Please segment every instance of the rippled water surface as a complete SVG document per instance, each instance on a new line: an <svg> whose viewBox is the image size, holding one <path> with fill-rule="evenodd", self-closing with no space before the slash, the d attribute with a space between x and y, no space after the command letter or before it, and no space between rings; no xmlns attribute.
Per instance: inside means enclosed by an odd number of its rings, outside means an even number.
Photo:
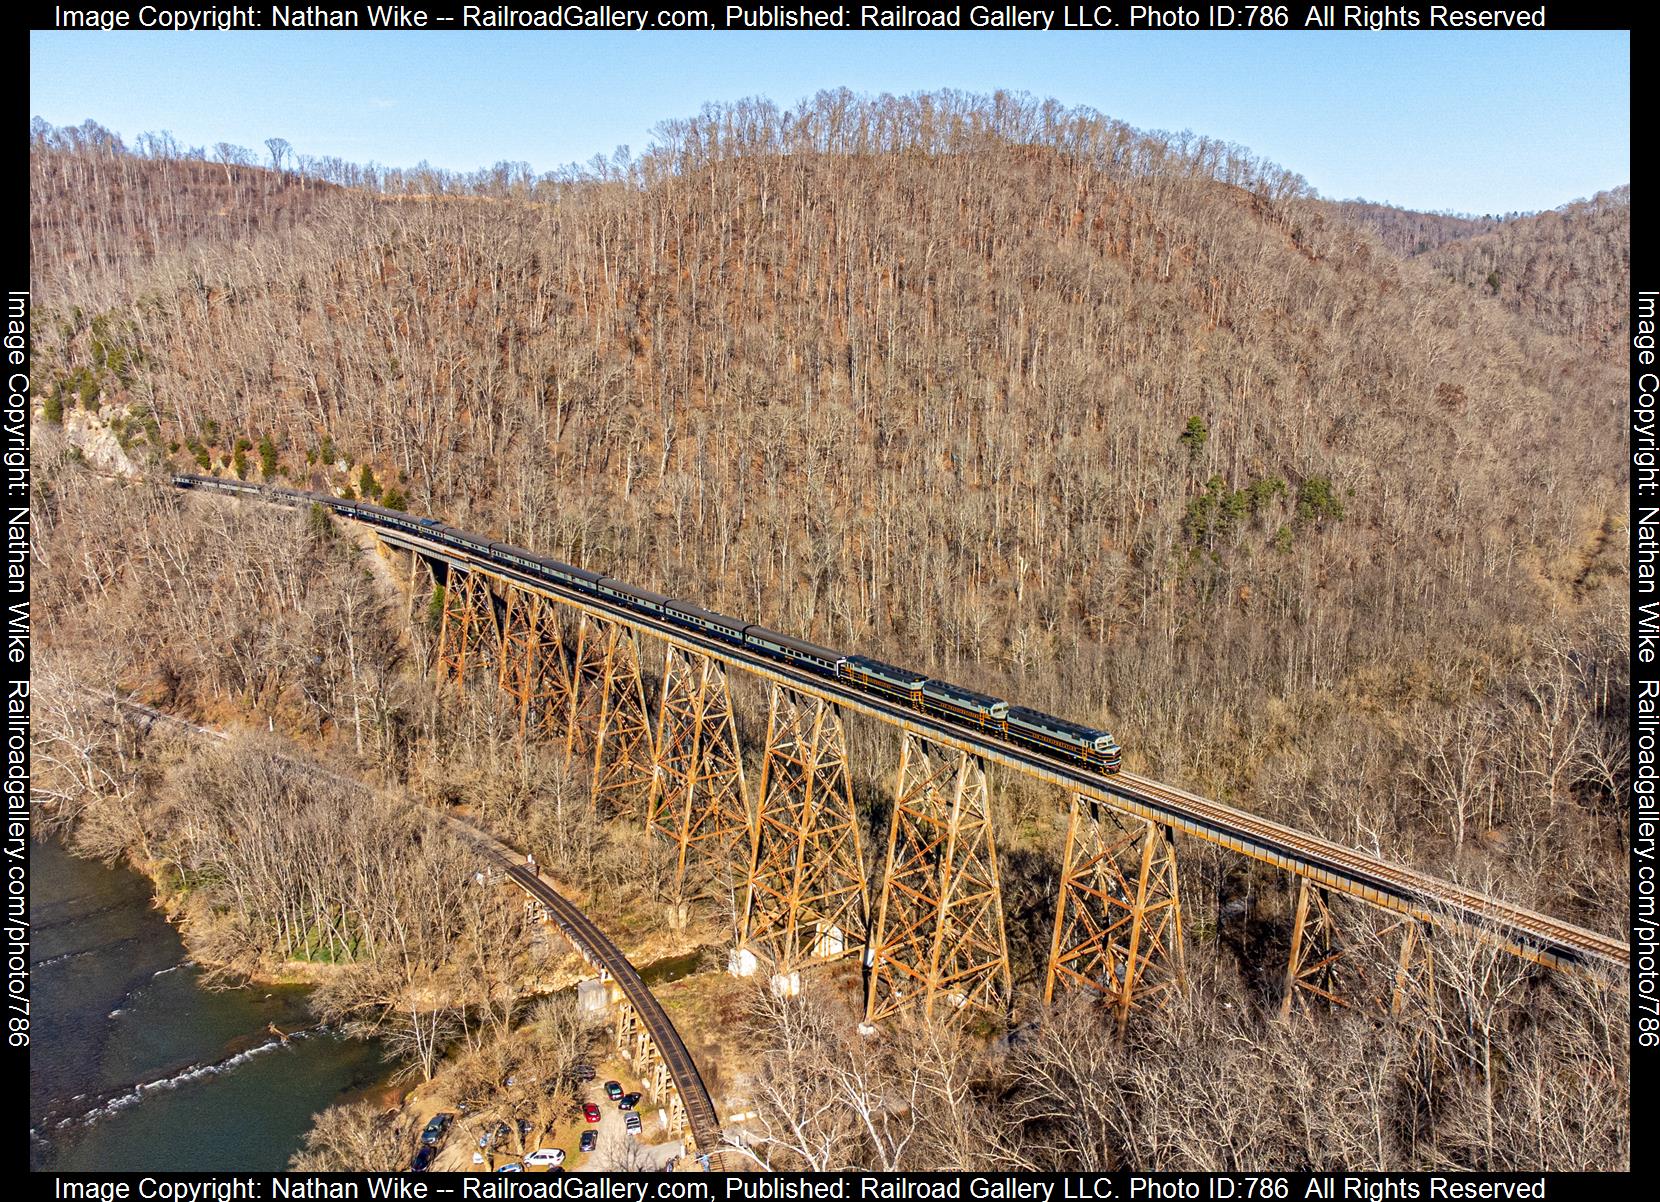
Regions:
<svg viewBox="0 0 1660 1202"><path fill-rule="evenodd" d="M36 1008L30 1084L30 1168L50 1170L281 1170L318 1109L357 1097L384 1082L387 1070L374 1046L311 1029L303 989L262 987L216 992L204 990L176 932L150 905L150 884L138 874L73 858L52 842L31 844L34 943L31 967ZM271 1023L283 1031L304 1030L284 1044L269 1033Z"/></svg>

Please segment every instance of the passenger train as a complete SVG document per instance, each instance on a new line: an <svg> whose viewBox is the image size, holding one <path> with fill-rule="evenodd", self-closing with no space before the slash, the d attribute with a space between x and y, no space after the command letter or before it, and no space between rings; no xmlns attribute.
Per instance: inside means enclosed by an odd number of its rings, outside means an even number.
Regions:
<svg viewBox="0 0 1660 1202"><path fill-rule="evenodd" d="M345 500L311 492L196 475L174 475L173 485L271 498L289 504L319 504L354 520L399 530L488 557L518 573L656 617L708 637L777 659L957 725L989 733L1007 742L1071 761L1106 775L1118 772L1122 751L1112 735L867 657L843 654L755 624L746 623L632 584L503 543L469 536L428 517L418 517L365 502Z"/></svg>

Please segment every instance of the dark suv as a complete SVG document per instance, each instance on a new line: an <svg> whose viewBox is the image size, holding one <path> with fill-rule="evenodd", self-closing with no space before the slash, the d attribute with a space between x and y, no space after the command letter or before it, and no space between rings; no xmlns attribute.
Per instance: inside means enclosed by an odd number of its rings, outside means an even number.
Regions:
<svg viewBox="0 0 1660 1202"><path fill-rule="evenodd" d="M420 1138L420 1143L425 1146L436 1146L442 1139L454 1116L447 1112L440 1112L431 1119L421 1133Z"/></svg>

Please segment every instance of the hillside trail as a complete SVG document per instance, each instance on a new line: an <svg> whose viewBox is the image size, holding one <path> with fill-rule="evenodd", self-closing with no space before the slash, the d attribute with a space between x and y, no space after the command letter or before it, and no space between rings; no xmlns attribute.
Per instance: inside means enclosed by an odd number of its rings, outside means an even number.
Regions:
<svg viewBox="0 0 1660 1202"><path fill-rule="evenodd" d="M1579 556L1579 569L1573 577L1570 589L1573 602L1577 604L1583 601L1590 590L1590 576L1602 561L1619 524L1616 515L1605 512L1602 521Z"/></svg>

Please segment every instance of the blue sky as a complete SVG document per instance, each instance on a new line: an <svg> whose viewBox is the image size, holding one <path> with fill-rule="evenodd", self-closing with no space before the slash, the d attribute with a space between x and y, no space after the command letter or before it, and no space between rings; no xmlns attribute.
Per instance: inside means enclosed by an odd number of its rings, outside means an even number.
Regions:
<svg viewBox="0 0 1660 1202"><path fill-rule="evenodd" d="M166 129L188 146L228 141L260 150L266 137L283 136L301 153L406 166L421 161L463 171L504 160L527 161L537 173L625 145L643 150L658 120L692 114L705 102L764 95L785 106L820 89L843 86L862 92L1008 88L1090 107L1141 128L1192 131L1234 142L1302 175L1326 197L1372 199L1416 208L1481 213L1544 209L1629 181L1630 36L1624 32L1075 33L544 33L523 33L35 33L31 35L30 112L58 125L94 119L125 137Z"/></svg>

